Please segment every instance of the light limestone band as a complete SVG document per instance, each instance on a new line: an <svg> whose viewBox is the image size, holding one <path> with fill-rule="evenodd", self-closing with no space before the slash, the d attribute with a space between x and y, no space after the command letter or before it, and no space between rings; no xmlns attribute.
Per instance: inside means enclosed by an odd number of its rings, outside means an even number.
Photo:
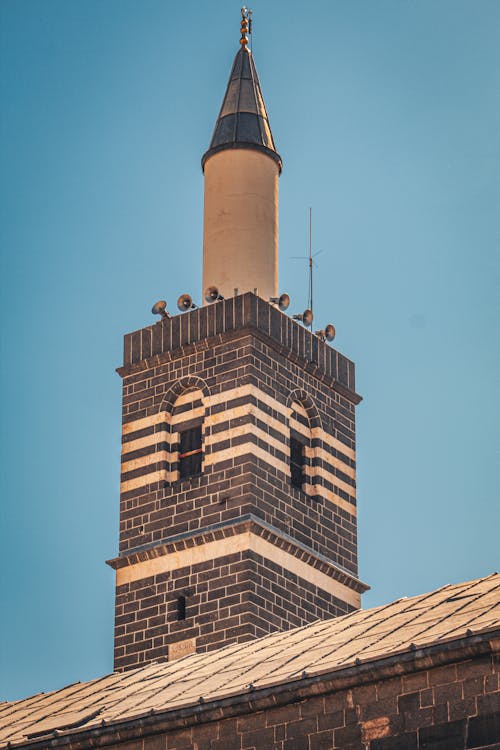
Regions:
<svg viewBox="0 0 500 750"><path fill-rule="evenodd" d="M116 573L116 585L118 586L182 568L196 565L203 562L245 551L251 551L267 559L341 600L356 608L360 607L360 594L283 550L250 531L246 531L226 539L221 539L140 562L118 569Z"/></svg>
<svg viewBox="0 0 500 750"><path fill-rule="evenodd" d="M194 389L179 396L175 403L175 408L202 400L203 406L173 414L162 412L125 424L123 429L124 435L165 422L174 427L187 419L203 418L203 429L245 416L252 416L270 427L283 436L283 424L252 403L245 404L210 415L204 413L213 405L243 397L252 397L280 412L289 422L290 427L306 438L317 438L327 445L353 459L356 453L319 427L309 428L292 415L307 418L307 411L299 404L294 404L292 409L281 405L252 385L245 385L213 396L204 398L200 390ZM250 452L274 468L284 473L288 472L288 464L255 444L250 438L255 438L281 453L287 450L285 439L275 438L254 424L246 424L226 429L224 433L224 442L247 436L249 439L237 445L220 450L215 449L222 437L218 434L205 436L205 448L215 447L212 453L208 449L204 456L204 466L214 466L223 461L242 456ZM320 477L352 497L356 497L356 488L327 469L331 466L355 481L356 470L323 448L306 446L306 456L310 459L316 458L325 463L323 467L305 467L306 478ZM179 478L177 472L164 469L146 473L137 477L122 480L121 491L128 492L154 482L163 481L172 482ZM162 430L157 433L126 442L122 447L123 456L145 447L163 443L170 445L178 441L178 435ZM144 468L162 461L168 462L172 460L172 454L162 449L122 463L122 473ZM352 515L357 515L355 506L331 490L321 488L321 494ZM313 485L307 481L305 490L314 491Z"/></svg>
<svg viewBox="0 0 500 750"><path fill-rule="evenodd" d="M283 442L274 439L265 432L251 423L237 427L228 429L224 434L224 440L230 440L246 434L255 436L278 450L282 451L286 447ZM121 450L124 457L132 452L152 445L164 443L171 445L179 440L177 435L163 430L127 444L128 451ZM341 471L350 478L355 479L355 470L320 448L310 448L306 446L305 451L308 458L312 459L317 458ZM138 458L123 462L121 469L123 473L163 460L171 460L171 454L164 450L159 450ZM349 494L355 496L355 488L334 475L316 466L314 472L331 479L342 489ZM205 446L217 445L220 440L220 435L205 436ZM242 408L246 415L251 414L257 415L255 409ZM214 463L215 453L205 459L213 459L208 463Z"/></svg>
<svg viewBox="0 0 500 750"><path fill-rule="evenodd" d="M202 398L206 410L213 406L240 398L250 396L283 415L288 420L292 414L292 409L281 404L274 398L266 394L257 387L251 384L247 384L228 390ZM122 430L124 435L158 424L164 423L166 419L165 411L159 411L154 414L124 424ZM319 438L329 446L338 450L354 461L356 457L355 451L341 442L319 427L312 427L311 432L313 438ZM275 420L276 428L282 431L283 427L282 423ZM266 421L271 419L266 413Z"/></svg>
<svg viewBox="0 0 500 750"><path fill-rule="evenodd" d="M205 455L203 461L203 466L215 466L219 463L251 453L263 462L269 464L273 470L278 470L284 473L288 472L288 464L273 456L249 440L240 444ZM164 469L152 472L121 482L121 492L127 492L145 485L159 481L176 481L178 477L178 471L169 471ZM320 476L342 489L352 496L355 496L355 488L345 483L334 475L320 467L306 467L305 478ZM163 460L168 462L169 454L165 451L160 451L123 464L123 471L144 467ZM356 507L327 488L321 487L321 493L325 498L338 506L351 515L356 516ZM244 435L259 433L264 440L267 435L251 425L245 425ZM313 493L318 492L318 487L307 482L305 487L306 493Z"/></svg>

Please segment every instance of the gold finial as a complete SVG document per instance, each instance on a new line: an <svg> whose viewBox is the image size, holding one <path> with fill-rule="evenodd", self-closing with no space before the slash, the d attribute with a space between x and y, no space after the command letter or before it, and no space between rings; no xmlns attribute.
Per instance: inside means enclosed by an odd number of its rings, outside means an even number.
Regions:
<svg viewBox="0 0 500 750"><path fill-rule="evenodd" d="M252 34L251 24L252 26L252 10L247 9L244 5L241 9L241 24L240 29L241 33L240 44L245 48L248 44L248 38L247 34Z"/></svg>

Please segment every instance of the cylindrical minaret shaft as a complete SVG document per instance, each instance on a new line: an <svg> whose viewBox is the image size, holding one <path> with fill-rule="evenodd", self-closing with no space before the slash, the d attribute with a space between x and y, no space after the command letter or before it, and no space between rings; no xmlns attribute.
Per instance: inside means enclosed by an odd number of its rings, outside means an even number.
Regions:
<svg viewBox="0 0 500 750"><path fill-rule="evenodd" d="M216 286L224 297L233 296L235 288L240 293L257 290L258 295L266 299L278 295L278 179L281 168L281 158L276 151L254 62L242 35L242 46L235 58L224 99L209 149L202 158L205 180L203 266L203 292L210 286Z"/></svg>
<svg viewBox="0 0 500 750"><path fill-rule="evenodd" d="M233 296L235 287L241 293L257 289L260 296L266 299L278 294L278 166L273 160L258 151L230 149L222 151L207 161L205 167L204 237L203 254L203 290L212 285L217 286L225 297Z"/></svg>

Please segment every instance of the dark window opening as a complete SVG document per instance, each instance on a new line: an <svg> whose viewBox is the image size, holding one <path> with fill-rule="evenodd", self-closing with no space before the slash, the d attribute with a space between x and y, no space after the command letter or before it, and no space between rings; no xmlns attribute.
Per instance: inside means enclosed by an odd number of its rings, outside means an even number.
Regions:
<svg viewBox="0 0 500 750"><path fill-rule="evenodd" d="M180 479L201 473L202 455L202 444L201 425L181 432L180 437L179 465L180 475Z"/></svg>
<svg viewBox="0 0 500 750"><path fill-rule="evenodd" d="M304 473L305 457L304 444L294 437L290 437L290 462L291 482L293 486L301 489L304 481Z"/></svg>
<svg viewBox="0 0 500 750"><path fill-rule="evenodd" d="M186 619L186 596L179 596L177 600L177 618L179 622Z"/></svg>

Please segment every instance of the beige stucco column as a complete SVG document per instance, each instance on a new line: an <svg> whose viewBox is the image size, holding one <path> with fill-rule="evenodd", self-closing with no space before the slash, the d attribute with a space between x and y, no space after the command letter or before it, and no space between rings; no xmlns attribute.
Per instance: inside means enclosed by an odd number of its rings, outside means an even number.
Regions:
<svg viewBox="0 0 500 750"><path fill-rule="evenodd" d="M208 158L204 166L204 230L203 253L203 295L208 286L217 286L224 297L233 297L235 287L239 294L257 289L258 295L266 299L278 295L278 187L279 167L275 160L261 150L230 148L215 153Z"/></svg>

